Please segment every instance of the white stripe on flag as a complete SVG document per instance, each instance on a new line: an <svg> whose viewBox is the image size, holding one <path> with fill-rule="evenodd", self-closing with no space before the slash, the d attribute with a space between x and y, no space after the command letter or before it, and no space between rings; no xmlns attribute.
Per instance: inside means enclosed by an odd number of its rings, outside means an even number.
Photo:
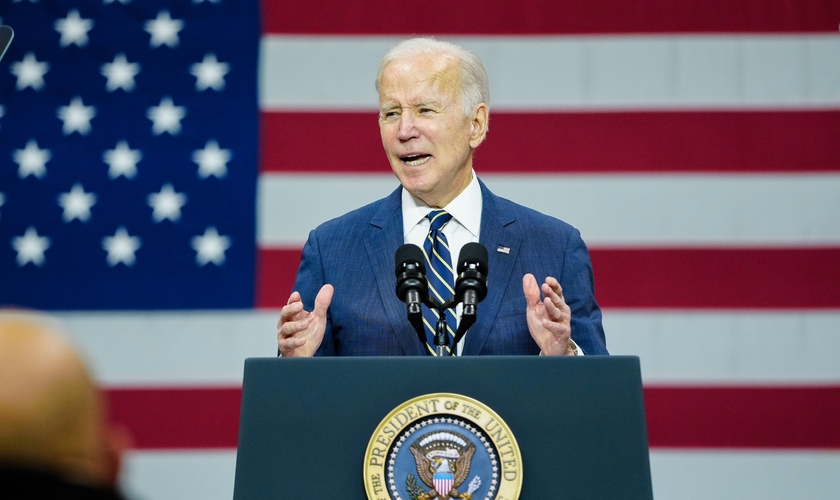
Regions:
<svg viewBox="0 0 840 500"><path fill-rule="evenodd" d="M704 450L674 451L655 450L650 452L654 499L661 500L756 499L767 500L788 500L792 499L835 500L840 487L840 454L829 452L737 451L733 450L719 451Z"/></svg>
<svg viewBox="0 0 840 500"><path fill-rule="evenodd" d="M127 497L136 500L182 500L191 499L214 500L229 500L233 497L236 456L235 450L203 450L194 452L186 451L132 451L126 455L121 478L121 485Z"/></svg>
<svg viewBox="0 0 840 500"><path fill-rule="evenodd" d="M276 355L276 324L280 312L271 310L257 311L244 311L65 312L55 313L57 317L64 322L92 365L96 377L106 385L123 387L140 386L234 386L241 385L245 359L249 357L270 357Z"/></svg>
<svg viewBox="0 0 840 500"><path fill-rule="evenodd" d="M736 174L534 175L493 174L483 175L478 172L489 188L497 194L568 222L580 229L588 245L629 247L651 245L693 246L796 245L838 245L840 239L840 174ZM399 185L396 178L388 171L380 175L346 175L264 174L260 176L258 202L258 243L261 247L284 246L302 246L311 230L321 223L388 194Z"/></svg>
<svg viewBox="0 0 840 500"><path fill-rule="evenodd" d="M840 363L836 363L836 353L840 352L840 311L777 312L665 311L608 310L603 314L608 346L613 354L638 355L641 360L643 379L646 384L675 383L753 384L840 383ZM185 312L58 313L57 317L66 323L93 366L98 379L108 386L130 387L213 386L235 386L241 384L245 358L251 357L273 357L276 353L276 322L280 310L266 310L251 312Z"/></svg>
<svg viewBox="0 0 840 500"><path fill-rule="evenodd" d="M485 63L490 79L491 109L531 109L536 110L577 109L780 108L840 107L840 39L834 35L631 36L471 37L443 37L476 52ZM325 37L266 35L262 40L260 71L260 106L262 110L378 109L378 103L373 80L381 57L402 37L359 36L355 37Z"/></svg>

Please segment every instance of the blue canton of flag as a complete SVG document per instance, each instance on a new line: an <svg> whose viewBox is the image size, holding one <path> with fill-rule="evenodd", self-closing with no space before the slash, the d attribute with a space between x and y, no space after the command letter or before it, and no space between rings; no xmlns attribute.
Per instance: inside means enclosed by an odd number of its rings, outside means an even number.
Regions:
<svg viewBox="0 0 840 500"><path fill-rule="evenodd" d="M260 31L257 0L159 1L153 0L0 0L0 22L15 29L15 38L0 65L0 304L50 309L136 309L251 308L254 304L258 102L256 78Z"/></svg>

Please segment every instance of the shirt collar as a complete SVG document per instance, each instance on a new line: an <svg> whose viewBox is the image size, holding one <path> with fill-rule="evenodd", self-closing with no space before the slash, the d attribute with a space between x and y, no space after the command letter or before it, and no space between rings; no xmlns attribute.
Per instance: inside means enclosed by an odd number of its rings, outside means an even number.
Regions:
<svg viewBox="0 0 840 500"><path fill-rule="evenodd" d="M455 220L477 238L479 234L482 206L482 198L480 185L473 170L471 181L467 188L448 204L443 209L453 216ZM403 189L401 194L404 235L408 233L413 227L422 222L433 209L420 200L411 195L407 190Z"/></svg>

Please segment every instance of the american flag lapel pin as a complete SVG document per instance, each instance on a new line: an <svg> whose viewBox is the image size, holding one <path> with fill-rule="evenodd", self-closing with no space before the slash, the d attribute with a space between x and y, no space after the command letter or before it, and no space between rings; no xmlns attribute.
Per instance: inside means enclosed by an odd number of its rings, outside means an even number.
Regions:
<svg viewBox="0 0 840 500"><path fill-rule="evenodd" d="M498 246L496 250L497 250L497 252L505 254L509 254L510 252L510 248L508 247L502 246Z"/></svg>

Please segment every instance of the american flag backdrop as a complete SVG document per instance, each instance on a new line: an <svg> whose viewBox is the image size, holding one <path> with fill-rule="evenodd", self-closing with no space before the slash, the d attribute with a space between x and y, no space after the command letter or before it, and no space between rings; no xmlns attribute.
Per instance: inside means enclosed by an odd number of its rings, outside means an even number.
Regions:
<svg viewBox="0 0 840 500"><path fill-rule="evenodd" d="M0 21L15 28L15 40L0 65L0 304L51 310L68 324L109 392L111 418L130 427L136 442L124 465L124 488L134 499L231 498L243 358L274 355L277 311L288 296L307 232L321 222L387 194L396 186L379 141L373 80L380 57L399 39L428 33L463 45L481 55L491 77L491 131L475 157L476 170L492 191L578 226L589 246L610 352L641 356L656 499L834 499L840 487L840 146L840 2L824 0L638 0L632 3L591 0L348 2L269 0L0 0Z"/></svg>

